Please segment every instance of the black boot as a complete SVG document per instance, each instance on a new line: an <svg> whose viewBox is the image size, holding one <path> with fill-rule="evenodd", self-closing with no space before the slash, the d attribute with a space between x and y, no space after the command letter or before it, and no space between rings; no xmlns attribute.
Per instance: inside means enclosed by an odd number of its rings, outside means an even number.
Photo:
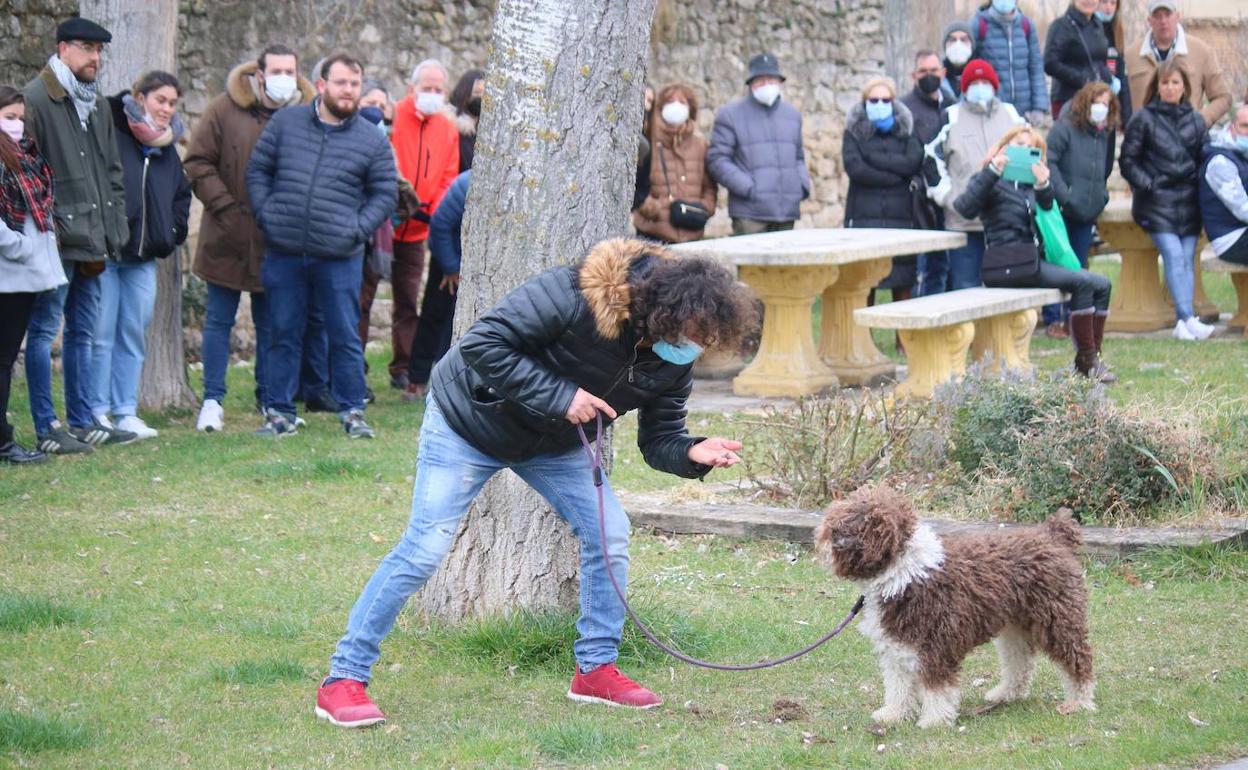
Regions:
<svg viewBox="0 0 1248 770"><path fill-rule="evenodd" d="M1118 382L1118 378L1104 362L1102 355L1102 346L1109 310L1099 310L1094 313L1093 335L1096 352L1096 361L1091 375L1100 382L1106 384L1113 384Z"/></svg>
<svg viewBox="0 0 1248 770"><path fill-rule="evenodd" d="M12 440L0 444L0 463L19 464L30 464L43 463L47 461L47 457L44 452L37 450L27 450Z"/></svg>
<svg viewBox="0 0 1248 770"><path fill-rule="evenodd" d="M1094 327L1095 321L1093 312L1090 309L1072 312L1069 317L1070 336L1075 348L1074 368L1081 374L1090 377L1097 362Z"/></svg>

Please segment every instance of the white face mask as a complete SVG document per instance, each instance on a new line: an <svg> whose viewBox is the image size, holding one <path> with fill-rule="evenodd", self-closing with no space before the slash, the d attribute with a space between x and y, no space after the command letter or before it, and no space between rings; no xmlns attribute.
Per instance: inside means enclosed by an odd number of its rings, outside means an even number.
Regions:
<svg viewBox="0 0 1248 770"><path fill-rule="evenodd" d="M14 143L19 143L24 134L24 121L20 119L0 119L0 131L8 135Z"/></svg>
<svg viewBox="0 0 1248 770"><path fill-rule="evenodd" d="M419 92L416 97L416 109L424 115L431 115L441 110L445 103L445 99L443 95L439 93L427 92Z"/></svg>
<svg viewBox="0 0 1248 770"><path fill-rule="evenodd" d="M681 102L672 101L664 105L661 111L661 116L664 122L674 127L683 125L689 118L690 110L688 105Z"/></svg>
<svg viewBox="0 0 1248 770"><path fill-rule="evenodd" d="M283 74L278 74L264 77L265 87L265 93L274 103L282 104L289 100L296 90L297 84L295 76Z"/></svg>
<svg viewBox="0 0 1248 770"><path fill-rule="evenodd" d="M961 41L957 41L948 44L945 49L947 59L951 63L957 66L961 66L970 60L972 52L971 44Z"/></svg>
<svg viewBox="0 0 1248 770"><path fill-rule="evenodd" d="M752 90L753 98L761 104L770 107L780 98L780 85L774 83L761 86Z"/></svg>
<svg viewBox="0 0 1248 770"><path fill-rule="evenodd" d="M1089 117L1092 123L1099 125L1103 125L1107 119L1109 111L1109 106L1101 103L1094 103L1089 106Z"/></svg>

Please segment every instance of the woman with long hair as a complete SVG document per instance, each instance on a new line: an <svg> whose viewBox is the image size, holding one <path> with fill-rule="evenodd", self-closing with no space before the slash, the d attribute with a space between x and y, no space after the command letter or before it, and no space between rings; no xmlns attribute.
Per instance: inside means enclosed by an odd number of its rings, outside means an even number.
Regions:
<svg viewBox="0 0 1248 770"><path fill-rule="evenodd" d="M1102 382L1113 382L1117 379L1101 360L1101 349L1109 307L1111 284L1107 277L1087 271L1068 269L1043 259L1044 249L1035 220L1036 209L1053 210L1054 198L1045 140L1035 128L1024 125L1008 130L988 153L982 170L972 177L965 192L953 204L962 216L982 219L985 235L984 284L991 287L1055 288L1070 294L1070 334L1076 350L1074 364L1076 372ZM1030 168L1034 181L1006 180L1003 175L1008 161L1006 148L1012 146L1039 149L1039 159Z"/></svg>
<svg viewBox="0 0 1248 770"><path fill-rule="evenodd" d="M477 131L485 88L485 72L480 69L470 69L461 76L450 95L449 101L456 114L455 122L460 135L459 145L460 149L460 159L459 172L472 168Z"/></svg>
<svg viewBox="0 0 1248 770"><path fill-rule="evenodd" d="M37 450L30 451L15 442L12 427L7 420L12 371L37 297L67 283L57 246L53 208L53 173L32 138L25 132L25 105L22 93L15 88L0 85L0 463L25 464L46 461L46 454Z"/></svg>
<svg viewBox="0 0 1248 770"><path fill-rule="evenodd" d="M145 336L155 306L157 282L155 260L169 257L187 238L191 188L174 144L185 131L175 109L182 92L177 78L168 72L152 71L141 76L131 89L109 98L126 188L126 212L131 235L118 260L109 260L101 277L100 307L92 348L92 363L89 401L94 416L101 424L110 425L110 414L119 429L134 433L140 440L158 435L137 415L138 393L145 352Z"/></svg>
<svg viewBox="0 0 1248 770"><path fill-rule="evenodd" d="M1214 328L1201 322L1194 311L1195 251L1201 227L1198 178L1207 126L1203 117L1190 103L1191 86L1188 74L1177 59L1171 58L1159 64L1146 90L1143 107L1135 113L1125 132L1119 163L1122 174L1133 190L1132 213L1136 223L1150 235L1162 256L1166 281L1175 306L1176 320L1172 335L1181 340L1206 339Z"/></svg>
<svg viewBox="0 0 1248 770"><path fill-rule="evenodd" d="M718 187L705 164L710 143L697 129L698 101L692 87L682 83L672 83L661 88L656 96L649 122L650 163L647 189L648 193L634 212L633 223L638 233L652 240L667 243L677 243L701 239L707 220L715 211Z"/></svg>

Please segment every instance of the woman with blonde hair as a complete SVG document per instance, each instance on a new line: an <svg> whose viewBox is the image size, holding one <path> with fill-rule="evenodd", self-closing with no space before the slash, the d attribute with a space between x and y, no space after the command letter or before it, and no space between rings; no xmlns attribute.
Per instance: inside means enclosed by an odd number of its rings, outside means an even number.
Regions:
<svg viewBox="0 0 1248 770"><path fill-rule="evenodd" d="M983 223L986 245L983 266L984 284L991 287L1055 288L1070 294L1070 334L1076 350L1074 365L1079 373L1102 382L1113 382L1117 379L1102 362L1100 355L1109 305L1111 286L1109 279L1083 269L1072 271L1044 259L1044 248L1035 219L1036 207L1050 212L1054 205L1054 192L1047 160L1047 145L1037 129L1024 125L1008 130L989 152L982 170L975 174L954 204L960 214L968 218L979 217ZM1039 149L1039 158L1020 174L1009 160L1009 146Z"/></svg>
<svg viewBox="0 0 1248 770"><path fill-rule="evenodd" d="M861 100L850 108L843 137L842 160L849 183L845 213L845 226L852 228L897 228L910 229L916 227L911 184L920 172L923 160L923 147L914 132L913 116L907 107L897 99L895 85L890 78L876 77L868 81L861 93ZM916 281L916 256L894 258L892 272L878 285L892 290L896 300L908 298Z"/></svg>
<svg viewBox="0 0 1248 770"><path fill-rule="evenodd" d="M638 233L653 240L665 243L678 243L701 239L706 223L715 210L718 187L705 164L709 143L697 130L698 101L691 87L681 83L672 83L661 88L655 98L649 123L649 139L651 147L649 193L634 212L633 222Z"/></svg>

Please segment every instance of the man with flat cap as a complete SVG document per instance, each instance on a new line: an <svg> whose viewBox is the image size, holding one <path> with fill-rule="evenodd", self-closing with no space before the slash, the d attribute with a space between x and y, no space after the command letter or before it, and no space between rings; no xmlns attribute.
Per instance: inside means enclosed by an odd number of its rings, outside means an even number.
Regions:
<svg viewBox="0 0 1248 770"><path fill-rule="evenodd" d="M734 234L747 234L791 229L799 215L799 203L810 195L812 187L803 149L801 115L797 109L781 99L781 85L785 80L775 55L763 52L750 59L746 84L750 92L720 109L716 115L708 156L708 166L715 181L729 189L729 209Z"/></svg>
<svg viewBox="0 0 1248 770"><path fill-rule="evenodd" d="M112 35L101 26L84 18L71 18L57 27L57 49L44 69L24 87L27 134L33 137L54 173L54 213L60 256L70 283L38 298L28 328L26 362L32 412L40 447L48 453L87 452L91 445L127 443L137 437L94 417L88 404L91 349L100 295L99 277L107 259L117 259L128 238L123 175L111 112L96 83L102 55ZM67 430L56 418L51 398L50 348L64 315L63 360Z"/></svg>

